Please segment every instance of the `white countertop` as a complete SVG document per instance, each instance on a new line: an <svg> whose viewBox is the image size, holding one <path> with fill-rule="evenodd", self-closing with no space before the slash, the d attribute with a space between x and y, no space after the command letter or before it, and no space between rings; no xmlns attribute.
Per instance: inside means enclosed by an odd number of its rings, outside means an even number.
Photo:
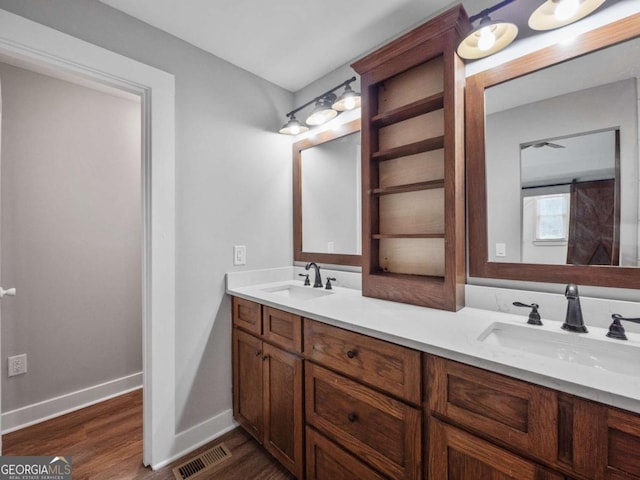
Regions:
<svg viewBox="0 0 640 480"><path fill-rule="evenodd" d="M316 298L302 299L287 297L268 291L291 284L301 286L303 281L291 280L292 276L283 269L275 269L267 275L253 277L258 283L251 284L247 277L240 279L232 274L227 275L227 293L239 297L284 310L315 320L499 373L631 411L640 413L640 334L627 332L628 342L606 338L606 329L589 326L589 334L575 334L561 330L561 322L543 319L544 327L527 326L525 316L466 307L457 312L450 312L381 300L362 296L360 290L348 288L334 287L334 294ZM478 340L482 333L496 321L538 330L555 331L561 335L585 335L585 338L601 340L604 347L614 349L622 344L639 349L635 369L625 368L630 374L622 374L505 347L490 345Z"/></svg>

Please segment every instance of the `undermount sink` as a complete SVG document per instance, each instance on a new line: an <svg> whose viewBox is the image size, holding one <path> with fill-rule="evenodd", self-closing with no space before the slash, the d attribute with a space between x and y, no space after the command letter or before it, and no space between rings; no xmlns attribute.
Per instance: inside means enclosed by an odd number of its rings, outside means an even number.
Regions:
<svg viewBox="0 0 640 480"><path fill-rule="evenodd" d="M293 299L306 300L322 297L333 294L335 292L329 290L313 288L309 286L285 285L268 288L263 290L263 291L275 294L284 297Z"/></svg>
<svg viewBox="0 0 640 480"><path fill-rule="evenodd" d="M543 330L532 327L496 322L491 325L478 337L478 341L491 345L497 346L548 358L554 359L611 372L638 377L640 373L638 362L640 358L640 346L626 343L601 340L587 336L593 334L579 334L562 331Z"/></svg>

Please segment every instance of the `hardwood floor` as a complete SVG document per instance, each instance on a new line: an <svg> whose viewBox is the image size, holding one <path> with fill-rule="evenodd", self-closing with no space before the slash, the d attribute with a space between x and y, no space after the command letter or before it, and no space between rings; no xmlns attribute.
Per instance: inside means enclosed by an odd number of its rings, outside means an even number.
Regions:
<svg viewBox="0 0 640 480"><path fill-rule="evenodd" d="M160 470L154 471L142 465L142 390L133 392L98 404L3 436L3 455L60 455L73 457L73 480L175 480L171 469L223 440L232 453L231 458L217 466L216 470L195 476L194 480L214 479L219 480L289 480L294 478L267 453L244 430L236 429L197 450L191 454Z"/></svg>

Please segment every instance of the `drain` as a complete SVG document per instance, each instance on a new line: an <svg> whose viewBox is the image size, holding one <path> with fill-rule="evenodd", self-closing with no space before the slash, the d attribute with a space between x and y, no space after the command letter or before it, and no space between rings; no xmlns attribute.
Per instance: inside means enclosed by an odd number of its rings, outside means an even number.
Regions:
<svg viewBox="0 0 640 480"><path fill-rule="evenodd" d="M207 471L223 462L231 457L231 452L224 443L221 443L204 452L196 457L174 468L173 472L177 480L183 480L190 479L200 473Z"/></svg>

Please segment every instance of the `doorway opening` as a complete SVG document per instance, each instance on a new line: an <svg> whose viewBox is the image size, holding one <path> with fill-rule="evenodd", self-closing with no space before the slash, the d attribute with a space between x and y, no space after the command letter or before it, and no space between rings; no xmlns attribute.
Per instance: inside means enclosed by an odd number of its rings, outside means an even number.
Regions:
<svg viewBox="0 0 640 480"><path fill-rule="evenodd" d="M2 104L0 268L2 282L17 287L17 296L2 300L2 357L24 356L25 372L4 378L2 430L7 433L142 387L143 279L142 138L141 97L85 80L60 79L0 61L0 81Z"/></svg>
<svg viewBox="0 0 640 480"><path fill-rule="evenodd" d="M31 69L60 78L67 76L89 80L136 95L141 98L142 128L143 275L142 301L143 319L143 463L159 469L175 455L175 340L173 334L175 330L175 80L173 75L0 9L0 57L11 59L14 65L26 64Z"/></svg>

